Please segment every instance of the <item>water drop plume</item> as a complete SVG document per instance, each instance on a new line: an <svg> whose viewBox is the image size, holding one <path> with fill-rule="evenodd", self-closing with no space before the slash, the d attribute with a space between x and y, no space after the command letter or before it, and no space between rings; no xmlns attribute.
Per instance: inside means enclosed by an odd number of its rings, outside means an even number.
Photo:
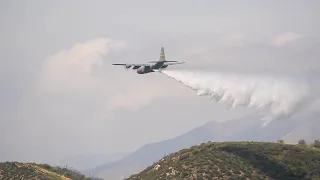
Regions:
<svg viewBox="0 0 320 180"><path fill-rule="evenodd" d="M210 72L187 70L163 70L162 73L172 78L195 91L200 96L209 96L218 103L223 103L232 109L240 106L244 106L250 108L254 108L259 112L264 114L263 118L264 122L263 126L267 125L270 121L277 119L286 117L287 118L306 107L312 101L310 85L306 81L288 77L263 75L254 74L218 72L219 71Z"/></svg>

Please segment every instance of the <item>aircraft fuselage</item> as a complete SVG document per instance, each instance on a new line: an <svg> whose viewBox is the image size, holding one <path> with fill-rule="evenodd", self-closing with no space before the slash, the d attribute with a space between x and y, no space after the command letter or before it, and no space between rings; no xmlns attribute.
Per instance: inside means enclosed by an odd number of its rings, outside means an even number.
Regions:
<svg viewBox="0 0 320 180"><path fill-rule="evenodd" d="M156 69L154 70L164 69L168 67L168 65L164 65L164 62L159 62L155 64L148 67L149 66L142 66L138 68L137 69L137 73L140 74L145 74L150 73L155 71L152 70Z"/></svg>

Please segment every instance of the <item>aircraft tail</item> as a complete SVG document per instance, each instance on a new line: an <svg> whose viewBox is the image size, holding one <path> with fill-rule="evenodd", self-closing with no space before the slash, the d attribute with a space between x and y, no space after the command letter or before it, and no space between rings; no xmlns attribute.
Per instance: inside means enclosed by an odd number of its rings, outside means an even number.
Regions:
<svg viewBox="0 0 320 180"><path fill-rule="evenodd" d="M177 61L166 61L164 49L164 47L161 47L160 56L158 61L149 61L149 63L158 63L160 61L161 62L165 62L163 63L168 62L179 62Z"/></svg>
<svg viewBox="0 0 320 180"><path fill-rule="evenodd" d="M159 56L159 61L166 61L164 49L164 47L161 47L160 58Z"/></svg>

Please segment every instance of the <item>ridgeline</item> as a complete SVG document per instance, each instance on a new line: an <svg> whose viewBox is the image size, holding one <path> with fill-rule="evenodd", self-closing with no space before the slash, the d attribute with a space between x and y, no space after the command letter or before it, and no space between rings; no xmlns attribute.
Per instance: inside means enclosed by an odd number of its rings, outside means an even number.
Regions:
<svg viewBox="0 0 320 180"><path fill-rule="evenodd" d="M73 170L66 168L55 167L45 164L26 163L12 162L3 162L5 163L0 163L0 179L6 180L13 179L13 180L18 179L39 180L100 180L102 179L87 177Z"/></svg>
<svg viewBox="0 0 320 180"><path fill-rule="evenodd" d="M227 142L219 143L209 142L173 153L163 158L139 173L131 176L126 180L154 180L159 179L166 180L195 179L199 180L216 179L256 179L280 179L301 180L305 179L320 180L320 150L303 144L295 145L291 145L282 143L260 142Z"/></svg>

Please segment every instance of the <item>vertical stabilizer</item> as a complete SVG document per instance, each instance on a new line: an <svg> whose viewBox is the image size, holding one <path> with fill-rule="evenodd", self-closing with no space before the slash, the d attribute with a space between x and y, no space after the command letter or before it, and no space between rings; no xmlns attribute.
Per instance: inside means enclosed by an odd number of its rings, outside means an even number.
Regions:
<svg viewBox="0 0 320 180"><path fill-rule="evenodd" d="M165 57L164 47L161 47L160 58L159 56L159 61L165 61L166 60Z"/></svg>

